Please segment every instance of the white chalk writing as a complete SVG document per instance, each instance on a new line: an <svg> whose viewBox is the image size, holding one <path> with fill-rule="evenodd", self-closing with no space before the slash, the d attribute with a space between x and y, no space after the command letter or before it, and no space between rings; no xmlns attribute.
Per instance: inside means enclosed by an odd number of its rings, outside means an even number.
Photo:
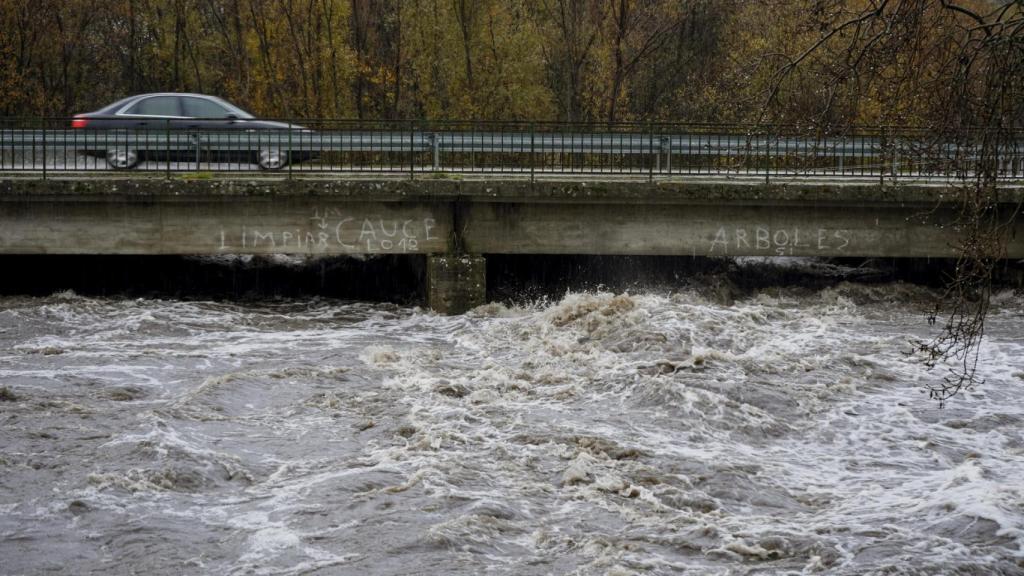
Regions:
<svg viewBox="0 0 1024 576"><path fill-rule="evenodd" d="M222 229L219 234L219 250L226 252L242 250L315 253L322 252L377 253L381 252L406 253L419 251L424 242L438 240L436 220L432 218L392 218L351 216L338 209L316 209L311 217L309 225L292 227L244 225L234 230Z"/></svg>
<svg viewBox="0 0 1024 576"><path fill-rule="evenodd" d="M772 228L765 226L757 226L750 228L727 228L723 226L718 228L710 242L709 255L745 254L763 252L780 256L818 252L842 252L850 245L850 231L846 229L837 229L819 228L813 229L787 228Z"/></svg>

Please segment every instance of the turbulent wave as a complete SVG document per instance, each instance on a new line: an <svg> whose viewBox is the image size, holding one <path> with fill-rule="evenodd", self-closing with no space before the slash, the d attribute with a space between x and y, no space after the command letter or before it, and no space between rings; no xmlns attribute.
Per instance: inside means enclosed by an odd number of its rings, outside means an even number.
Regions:
<svg viewBox="0 0 1024 576"><path fill-rule="evenodd" d="M488 304L460 317L441 317L417 308L320 300L227 303L88 298L65 292L45 298L0 298L0 381L8 392L0 398L0 549L8 572L147 573L504 574L815 574L1018 574L1024 572L1024 398L1024 308L1018 295L998 294L982 353L985 382L940 411L920 390L941 376L906 354L910 338L927 336L928 291L911 285L841 282L822 289L758 289L727 303L706 291L617 293L573 291L550 303Z"/></svg>

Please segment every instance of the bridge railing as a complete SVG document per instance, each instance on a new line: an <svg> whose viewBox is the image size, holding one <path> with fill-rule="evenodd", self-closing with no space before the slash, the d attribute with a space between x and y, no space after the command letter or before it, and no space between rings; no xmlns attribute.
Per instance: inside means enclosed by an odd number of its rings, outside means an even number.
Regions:
<svg viewBox="0 0 1024 576"><path fill-rule="evenodd" d="M294 174L339 173L387 173L416 174L496 173L522 175L590 174L655 176L712 175L811 177L954 177L972 174L980 160L982 134L968 134L958 142L941 141L921 129L859 128L836 134L813 133L791 127L706 124L491 122L447 122L320 120L285 121L284 128L257 128L243 121L188 119L188 126L178 126L176 121L159 120L137 128L72 128L72 118L30 119L0 119L0 172L62 173L134 170L148 172L254 172L262 169ZM987 158L1002 178L1024 179L1024 135L1003 140Z"/></svg>

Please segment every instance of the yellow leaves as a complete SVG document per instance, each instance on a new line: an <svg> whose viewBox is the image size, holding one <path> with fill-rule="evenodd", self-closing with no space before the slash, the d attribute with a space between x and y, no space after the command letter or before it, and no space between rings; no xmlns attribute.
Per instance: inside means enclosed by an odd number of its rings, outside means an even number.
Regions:
<svg viewBox="0 0 1024 576"><path fill-rule="evenodd" d="M585 120L746 121L758 118L781 69L835 27L877 4L869 0L132 0L67 0L60 2L0 0L0 112L70 114L101 105L128 94L147 91L190 90L222 95L260 115L428 119L457 118L540 120ZM920 21L873 21L838 32L783 79L771 109L773 121L794 121L825 113L862 122L917 121L927 115L954 59L966 17L941 10L941 3L894 0L887 5L885 19L900 10L921 9ZM959 6L982 10L987 0L960 0Z"/></svg>
<svg viewBox="0 0 1024 576"><path fill-rule="evenodd" d="M406 5L411 13L403 21L404 50L408 56L405 81L416 88L417 107L427 118L481 118L490 119L549 118L552 113L549 97L543 83L545 73L538 43L526 19L527 15L521 2L486 0L465 4L450 0L442 2L414 1Z"/></svg>

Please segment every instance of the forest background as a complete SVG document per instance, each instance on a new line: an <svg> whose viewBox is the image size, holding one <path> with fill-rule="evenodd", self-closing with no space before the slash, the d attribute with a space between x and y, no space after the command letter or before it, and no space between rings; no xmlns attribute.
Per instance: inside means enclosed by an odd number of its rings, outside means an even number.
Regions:
<svg viewBox="0 0 1024 576"><path fill-rule="evenodd" d="M260 116L286 118L455 119L604 122L641 121L740 123L762 121L823 126L868 125L926 125L949 121L948 106L956 87L949 78L966 32L976 24L968 14L989 14L1008 2L962 0L963 13L937 0L581 0L1 0L0 5L0 116L66 116L95 109L129 94L158 91L188 91L220 95Z"/></svg>

